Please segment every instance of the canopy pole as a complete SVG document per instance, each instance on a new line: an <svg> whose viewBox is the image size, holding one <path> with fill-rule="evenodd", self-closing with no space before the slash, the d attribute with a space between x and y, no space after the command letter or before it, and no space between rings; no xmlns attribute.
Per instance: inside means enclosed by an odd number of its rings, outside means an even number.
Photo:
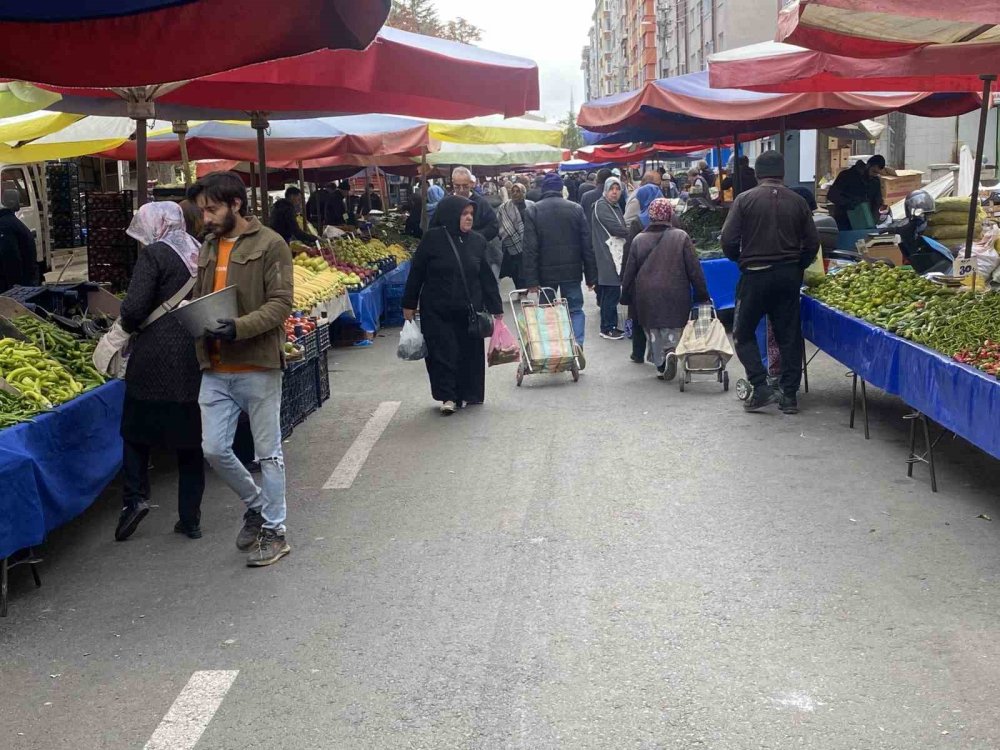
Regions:
<svg viewBox="0 0 1000 750"><path fill-rule="evenodd" d="M258 157L260 202L261 212L260 217L263 224L268 224L267 177L267 164L266 160L265 131L269 126L266 112L256 111L251 113L251 126L257 131L257 147Z"/></svg>
<svg viewBox="0 0 1000 750"><path fill-rule="evenodd" d="M252 160L249 164L250 186L251 213L258 214L258 195L255 189L256 181L256 171L255 164Z"/></svg>
<svg viewBox="0 0 1000 750"><path fill-rule="evenodd" d="M780 119L779 142L779 151L783 156L785 155L786 147L787 130L786 125L786 119L783 115Z"/></svg>
<svg viewBox="0 0 1000 750"><path fill-rule="evenodd" d="M369 214L372 209L371 198L369 170L369 167L366 163L365 168L365 206Z"/></svg>
<svg viewBox="0 0 1000 750"><path fill-rule="evenodd" d="M303 207L303 215L305 218L305 213L304 206L306 198L305 197L305 176L304 172L303 161L299 160L297 163L298 169L298 183L300 191L302 195Z"/></svg>
<svg viewBox="0 0 1000 750"><path fill-rule="evenodd" d="M184 183L185 187L189 187L191 182L190 175L190 167L188 151L186 141L186 135L189 130L187 121L181 120L174 120L172 123L173 132L177 135L182 163L183 175Z"/></svg>
<svg viewBox="0 0 1000 750"><path fill-rule="evenodd" d="M716 143L716 165L719 178L719 201L722 202L721 180L722 170L722 142L719 138ZM706 200L711 201L711 194L705 196Z"/></svg>
<svg viewBox="0 0 1000 750"><path fill-rule="evenodd" d="M420 175L421 185L422 206L421 223L421 228L422 232L427 232L429 222L427 202L428 195L427 174L427 150L426 146L422 148L421 155Z"/></svg>
<svg viewBox="0 0 1000 750"><path fill-rule="evenodd" d="M742 175L740 166L739 141L739 135L737 130L734 134L733 167L732 177L734 190L734 200L737 195L742 192Z"/></svg>
<svg viewBox="0 0 1000 750"><path fill-rule="evenodd" d="M137 206L140 207L148 201L147 131L147 121L144 117L136 120L136 149L137 171Z"/></svg>
<svg viewBox="0 0 1000 750"><path fill-rule="evenodd" d="M964 258L967 259L971 258L972 247L979 200L979 188L982 169L982 160L985 144L986 129L990 104L992 83L997 80L997 74L980 75L983 84L982 101L979 126L971 196Z"/></svg>

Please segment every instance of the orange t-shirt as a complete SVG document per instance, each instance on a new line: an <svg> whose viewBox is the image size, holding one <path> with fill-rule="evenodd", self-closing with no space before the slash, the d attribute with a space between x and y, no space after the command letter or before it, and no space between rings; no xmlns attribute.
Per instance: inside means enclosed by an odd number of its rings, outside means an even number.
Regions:
<svg viewBox="0 0 1000 750"><path fill-rule="evenodd" d="M218 255L213 284L213 293L225 288L228 283L228 272L231 253L238 238L230 239L220 238L218 242ZM238 373L259 371L264 368L248 365L232 364L222 364L220 356L220 342L212 342L211 365L214 371L226 373Z"/></svg>

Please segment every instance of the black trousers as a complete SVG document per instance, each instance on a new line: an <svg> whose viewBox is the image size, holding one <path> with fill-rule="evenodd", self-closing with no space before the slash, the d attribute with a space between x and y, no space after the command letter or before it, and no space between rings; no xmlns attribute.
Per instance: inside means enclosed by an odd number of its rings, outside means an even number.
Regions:
<svg viewBox="0 0 1000 750"><path fill-rule="evenodd" d="M765 315L770 319L781 356L780 386L783 393L794 396L798 391L801 379L802 337L800 319L800 294L803 272L796 264L784 264L767 270L743 272L737 287L736 304L733 330L736 352L747 373L748 379L755 388L766 386L767 374L756 337L756 329Z"/></svg>
<svg viewBox="0 0 1000 750"><path fill-rule="evenodd" d="M187 525L192 526L200 524L200 508L205 485L204 461L201 448L177 450L178 472L178 512L180 520ZM124 441L123 473L124 487L123 506L133 507L141 501L149 502L150 490L148 471L151 450L149 445Z"/></svg>
<svg viewBox="0 0 1000 750"><path fill-rule="evenodd" d="M484 339L470 336L468 330L469 322L467 309L451 310L439 310L421 307L421 327L427 347L426 366L429 376L433 399L442 402L449 401L483 403L485 390L485 350Z"/></svg>
<svg viewBox="0 0 1000 750"><path fill-rule="evenodd" d="M644 329L638 323L637 319L633 316L632 321L632 358L641 361L645 361L647 346L647 338Z"/></svg>

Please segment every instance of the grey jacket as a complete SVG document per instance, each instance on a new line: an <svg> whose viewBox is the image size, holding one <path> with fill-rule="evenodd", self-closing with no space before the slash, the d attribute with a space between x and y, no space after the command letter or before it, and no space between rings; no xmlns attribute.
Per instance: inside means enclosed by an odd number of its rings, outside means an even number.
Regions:
<svg viewBox="0 0 1000 750"><path fill-rule="evenodd" d="M594 254L596 258L598 273L598 284L604 286L620 286L620 277L613 260L611 252L606 243L609 237L618 237L624 240L628 238L628 231L621 212L617 205L613 206L603 196L594 203L593 214L591 218L591 235Z"/></svg>

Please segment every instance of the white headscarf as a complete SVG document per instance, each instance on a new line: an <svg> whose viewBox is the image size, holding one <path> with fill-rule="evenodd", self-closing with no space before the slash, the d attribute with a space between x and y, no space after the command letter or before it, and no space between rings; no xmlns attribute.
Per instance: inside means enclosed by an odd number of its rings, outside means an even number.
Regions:
<svg viewBox="0 0 1000 750"><path fill-rule="evenodd" d="M182 260L192 276L197 275L200 244L187 232L182 210L178 204L171 201L144 203L134 216L126 233L146 246L159 242L169 245Z"/></svg>

